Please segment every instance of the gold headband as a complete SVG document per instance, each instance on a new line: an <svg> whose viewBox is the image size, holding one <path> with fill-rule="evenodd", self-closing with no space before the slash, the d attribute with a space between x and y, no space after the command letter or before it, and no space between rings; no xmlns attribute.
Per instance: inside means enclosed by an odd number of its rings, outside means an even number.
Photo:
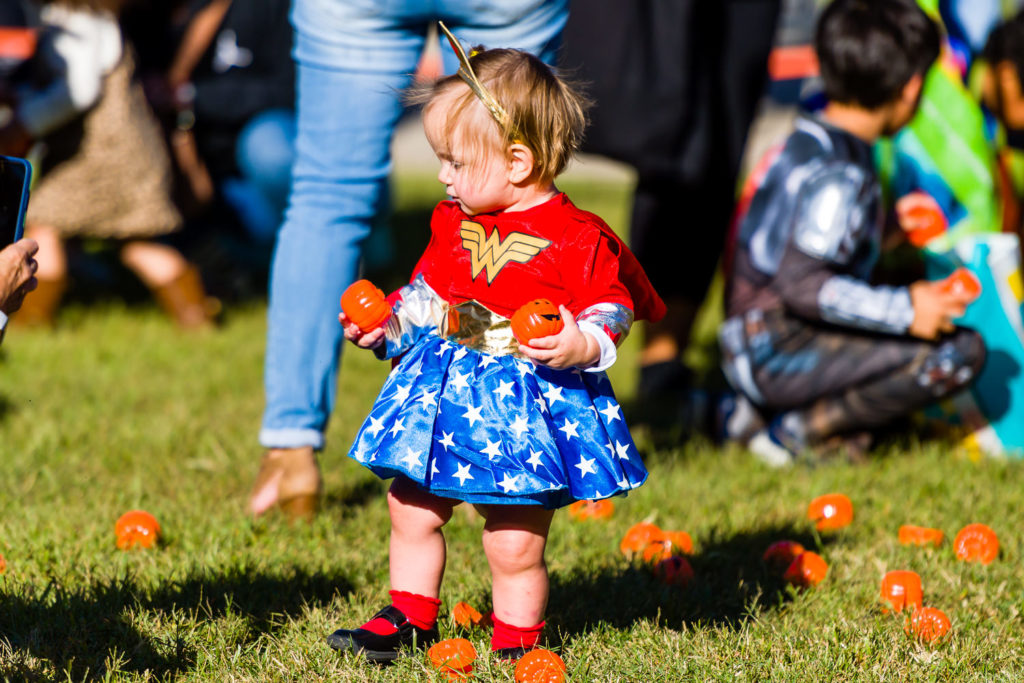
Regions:
<svg viewBox="0 0 1024 683"><path fill-rule="evenodd" d="M444 24L445 23L438 21L441 30L447 38L458 59L460 66L457 73L463 79L473 92L489 111L502 130L509 132L514 140L522 139L506 110L476 76L466 53L461 44Z"/></svg>

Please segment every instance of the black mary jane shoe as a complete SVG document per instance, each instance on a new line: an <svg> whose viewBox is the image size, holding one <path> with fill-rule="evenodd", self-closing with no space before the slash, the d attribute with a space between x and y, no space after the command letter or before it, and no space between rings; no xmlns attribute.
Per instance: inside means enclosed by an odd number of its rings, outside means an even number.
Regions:
<svg viewBox="0 0 1024 683"><path fill-rule="evenodd" d="M527 648L520 646L518 647L504 648L492 651L492 657L500 661L511 662L516 662L524 656L528 652L535 648Z"/></svg>
<svg viewBox="0 0 1024 683"><path fill-rule="evenodd" d="M406 647L416 649L427 647L439 639L436 626L426 629L419 628L410 623L405 615L393 605L389 605L375 614L373 618L383 618L393 624L398 630L388 635L379 635L362 628L351 630L340 629L329 635L326 640L329 646L340 652L349 652L366 657L369 661L377 663L389 663L401 656L401 650Z"/></svg>

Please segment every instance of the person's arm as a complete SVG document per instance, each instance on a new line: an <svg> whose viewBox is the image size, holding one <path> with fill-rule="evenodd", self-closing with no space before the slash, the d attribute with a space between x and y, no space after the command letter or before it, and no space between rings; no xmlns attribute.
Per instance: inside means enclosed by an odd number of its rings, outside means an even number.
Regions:
<svg viewBox="0 0 1024 683"><path fill-rule="evenodd" d="M839 163L820 169L805 180L793 216L793 229L772 284L787 309L800 317L868 331L902 334L907 333L914 319L914 308L908 287L873 286L866 281L867 273L856 272L857 263L868 258L863 252L874 247L877 216L872 211L877 204L877 184L855 165Z"/></svg>
<svg viewBox="0 0 1024 683"><path fill-rule="evenodd" d="M196 66L211 44L231 4L231 0L211 0L208 4L197 12L188 25L167 73L167 79L172 91L189 82Z"/></svg>
<svg viewBox="0 0 1024 683"><path fill-rule="evenodd" d="M568 246L561 251L563 281L573 300L573 306L578 312L574 315L560 306L564 327L558 335L532 340L529 346L521 345L520 352L536 361L557 369L575 366L590 372L604 371L617 360L617 348L629 333L634 317L632 296L621 271L623 245L600 228L599 224L591 225L584 223L580 232L567 231L564 241Z"/></svg>
<svg viewBox="0 0 1024 683"><path fill-rule="evenodd" d="M2 342L9 316L19 309L26 294L35 289L37 283L35 276L38 265L34 257L38 250L38 245L34 240L26 238L12 244L0 251L0 342Z"/></svg>

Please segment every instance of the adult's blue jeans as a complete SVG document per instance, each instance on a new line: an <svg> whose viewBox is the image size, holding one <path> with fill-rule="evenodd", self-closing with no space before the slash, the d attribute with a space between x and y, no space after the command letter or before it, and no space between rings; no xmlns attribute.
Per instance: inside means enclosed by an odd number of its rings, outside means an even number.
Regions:
<svg viewBox="0 0 1024 683"><path fill-rule="evenodd" d="M263 447L323 447L325 428L335 402L337 373L343 336L337 317L340 295L356 277L362 245L381 206L390 169L390 141L402 111L401 93L411 82L429 27L440 19L466 44L525 49L552 63L567 16L567 0L488 0L469 3L464 0L295 0L292 11L297 69L297 140L289 203L275 249L271 271L265 375L266 406L259 438ZM446 72L454 72L458 66L449 46L442 46Z"/></svg>

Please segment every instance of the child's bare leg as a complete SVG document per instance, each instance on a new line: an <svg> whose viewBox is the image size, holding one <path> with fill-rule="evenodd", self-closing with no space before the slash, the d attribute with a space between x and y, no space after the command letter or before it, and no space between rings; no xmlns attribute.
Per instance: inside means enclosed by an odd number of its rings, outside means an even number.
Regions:
<svg viewBox="0 0 1024 683"><path fill-rule="evenodd" d="M396 477L388 493L388 500L391 523L390 552L390 577L392 589L437 598L446 561L445 541L441 528L450 519L456 501L439 497L424 491L404 477Z"/></svg>
<svg viewBox="0 0 1024 683"><path fill-rule="evenodd" d="M439 638L436 623L440 601L438 595L446 558L445 542L441 529L450 518L456 501L435 496L420 489L406 477L395 477L388 494L388 500L391 523L390 553L391 603L363 625L355 629L340 629L328 636L327 642L334 649L362 655L375 662L389 662L396 658L403 647L424 648Z"/></svg>
<svg viewBox="0 0 1024 683"><path fill-rule="evenodd" d="M493 505L488 507L483 537L483 546L492 572L494 613L497 619L508 624L524 627L534 626L542 621L548 597L548 577L544 551L553 511L534 506L517 506Z"/></svg>
<svg viewBox="0 0 1024 683"><path fill-rule="evenodd" d="M182 275L190 265L178 250L170 246L150 241L137 240L126 243L121 250L121 258L124 264L137 274L147 287L154 289L173 281Z"/></svg>

